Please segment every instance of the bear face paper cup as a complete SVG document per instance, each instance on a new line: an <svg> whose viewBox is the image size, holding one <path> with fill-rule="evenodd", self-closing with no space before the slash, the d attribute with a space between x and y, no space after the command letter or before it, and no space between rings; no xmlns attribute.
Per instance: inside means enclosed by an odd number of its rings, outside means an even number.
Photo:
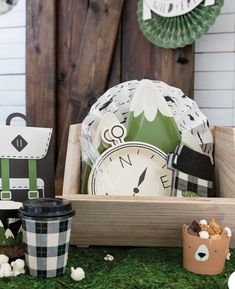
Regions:
<svg viewBox="0 0 235 289"><path fill-rule="evenodd" d="M56 277L62 275L65 271L67 263L71 228L72 217L75 214L70 202L60 199L54 199L46 198L44 199L30 200L25 202L19 212L22 221L23 231L23 241L26 246L25 258L26 264L29 270L29 274L34 277Z"/></svg>
<svg viewBox="0 0 235 289"><path fill-rule="evenodd" d="M188 226L184 225L183 228L183 267L189 271L199 274L210 275L216 275L222 273L224 269L226 258L228 252L230 240L227 236L225 232L222 233L220 239L203 239L197 236L192 235L188 233Z"/></svg>

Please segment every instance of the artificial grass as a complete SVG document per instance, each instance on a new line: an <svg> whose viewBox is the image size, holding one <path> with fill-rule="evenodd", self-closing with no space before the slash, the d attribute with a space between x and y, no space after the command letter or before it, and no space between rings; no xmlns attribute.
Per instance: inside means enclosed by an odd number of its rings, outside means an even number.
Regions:
<svg viewBox="0 0 235 289"><path fill-rule="evenodd" d="M107 247L82 248L70 247L68 266L65 274L60 277L48 279L41 279L33 278L27 275L21 275L16 277L0 279L0 289L91 289L155 289L159 288L164 289L228 289L227 283L229 276L235 269L235 250L231 250L231 260L226 262L226 267L223 274L216 276L202 276L191 273L183 269L182 264L182 248L123 248ZM70 266L77 267L83 267L87 278L79 282L73 281L70 277ZM115 257L114 262L104 261L104 256L108 253Z"/></svg>

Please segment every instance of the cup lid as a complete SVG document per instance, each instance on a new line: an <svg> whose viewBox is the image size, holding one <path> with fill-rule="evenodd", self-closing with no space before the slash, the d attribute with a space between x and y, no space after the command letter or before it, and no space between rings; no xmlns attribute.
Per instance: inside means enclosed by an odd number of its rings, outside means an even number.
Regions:
<svg viewBox="0 0 235 289"><path fill-rule="evenodd" d="M23 216L26 216L34 218L48 218L70 216L74 216L75 214L74 210L73 210L71 202L68 201L61 198L42 198L38 199L28 200L23 203L22 208L19 209L19 213Z"/></svg>

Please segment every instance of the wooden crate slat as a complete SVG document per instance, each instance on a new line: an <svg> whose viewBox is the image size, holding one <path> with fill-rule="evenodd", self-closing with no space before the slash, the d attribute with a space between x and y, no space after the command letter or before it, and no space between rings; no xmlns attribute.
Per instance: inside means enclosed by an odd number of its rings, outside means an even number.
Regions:
<svg viewBox="0 0 235 289"><path fill-rule="evenodd" d="M80 143L81 125L71 125L70 127L68 141L68 148L66 156L65 171L64 175L63 190L63 196L66 197L66 195L76 194L80 193L81 175L81 148Z"/></svg>
<svg viewBox="0 0 235 289"><path fill-rule="evenodd" d="M235 199L226 199L220 198L216 199L202 198L174 198L170 197L166 198L128 197L95 196L81 195L69 195L65 197L70 200L76 212L73 222L72 229L71 244L82 246L98 245L119 246L162 246L167 247L178 246L182 246L182 225L191 223L195 218L199 219L209 219L214 216L218 222L229 226L235 232ZM231 246L235 247L235 237L232 238Z"/></svg>

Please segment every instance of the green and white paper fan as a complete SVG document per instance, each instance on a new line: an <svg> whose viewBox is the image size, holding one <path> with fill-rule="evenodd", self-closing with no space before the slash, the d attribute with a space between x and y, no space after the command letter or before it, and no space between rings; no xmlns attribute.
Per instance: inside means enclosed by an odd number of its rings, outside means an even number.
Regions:
<svg viewBox="0 0 235 289"><path fill-rule="evenodd" d="M147 20L143 20L143 10L144 0L138 0L137 17L138 22L141 30L146 38L151 42L156 45L165 48L176 48L183 47L187 45L192 44L198 38L199 38L209 30L210 26L214 23L216 18L220 12L222 6L224 1L222 0L215 0L214 5L206 6L203 0L199 5L189 12L185 14L177 16L171 17L164 17L151 11L151 18Z"/></svg>

